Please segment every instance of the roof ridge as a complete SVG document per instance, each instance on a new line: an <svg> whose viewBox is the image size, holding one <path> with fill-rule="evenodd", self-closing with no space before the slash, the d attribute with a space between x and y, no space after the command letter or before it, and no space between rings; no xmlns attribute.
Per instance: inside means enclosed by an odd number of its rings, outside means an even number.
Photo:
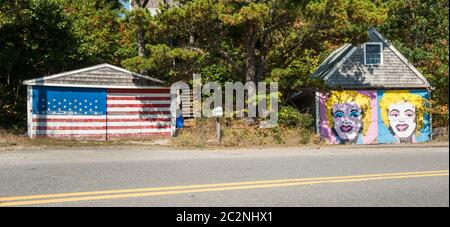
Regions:
<svg viewBox="0 0 450 227"><path fill-rule="evenodd" d="M327 81L331 78L338 69L342 67L345 62L352 56L357 49L362 47L365 45L357 46L350 44L344 44L329 54L327 58L323 61L311 75L310 77L316 79L321 79ZM391 42L382 36L375 27L371 27L368 32L372 37L370 40L375 36L380 42L384 43L386 50L392 52L391 55L396 57L400 60L397 64L403 64L406 66L405 70L409 69L409 75L414 77L418 87L430 87L430 85L425 77L393 46ZM363 74L362 77L366 77ZM402 65L397 66L403 67Z"/></svg>
<svg viewBox="0 0 450 227"><path fill-rule="evenodd" d="M147 76L132 72L126 69L107 63L101 63L103 64L99 64L92 66L79 69L67 71L67 72L58 73L33 79L23 81L24 86L25 85L33 85L34 83L41 82L51 79L68 76L73 75L79 73L90 71L106 67L120 71L127 74L156 82L160 83L164 83L164 81L148 76Z"/></svg>
<svg viewBox="0 0 450 227"><path fill-rule="evenodd" d="M337 61L343 54L344 58L347 53L347 50L352 47L352 45L348 43L343 45L336 49L332 52L329 55L318 67L313 73L311 76L313 78L322 78L322 79L329 73L325 72L325 75L323 75L326 67L329 63L333 65L332 69L340 61Z"/></svg>
<svg viewBox="0 0 450 227"><path fill-rule="evenodd" d="M372 32L385 43L386 43L387 47L405 64L408 68L412 70L413 73L417 76L425 83L427 87L431 87L431 86L428 81L423 75L423 74L418 71L406 58L406 57L397 50L388 39L385 38L376 28L372 27L373 28L369 29L369 32Z"/></svg>

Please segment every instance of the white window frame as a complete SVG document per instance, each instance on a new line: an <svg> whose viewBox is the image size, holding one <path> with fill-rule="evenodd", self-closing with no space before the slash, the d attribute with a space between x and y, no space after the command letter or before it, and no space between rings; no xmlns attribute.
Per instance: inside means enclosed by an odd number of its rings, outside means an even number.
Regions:
<svg viewBox="0 0 450 227"><path fill-rule="evenodd" d="M383 65L383 43L381 42L368 42L364 44L364 64L367 65ZM378 64L367 64L366 57L366 45L376 45L380 46L380 63Z"/></svg>

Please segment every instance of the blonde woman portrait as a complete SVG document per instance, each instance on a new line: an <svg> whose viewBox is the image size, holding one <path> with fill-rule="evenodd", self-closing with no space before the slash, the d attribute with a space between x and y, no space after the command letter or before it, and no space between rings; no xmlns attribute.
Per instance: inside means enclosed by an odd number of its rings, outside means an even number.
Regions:
<svg viewBox="0 0 450 227"><path fill-rule="evenodd" d="M408 91L385 91L379 100L379 105L382 124L388 129L391 135L395 138L394 142L399 143L417 143L417 137L421 135L421 129L425 126L429 126L429 122L426 116L426 110L427 102L423 95L411 93Z"/></svg>
<svg viewBox="0 0 450 227"><path fill-rule="evenodd" d="M361 143L362 137L367 133L372 120L371 100L369 96L360 93L356 91L332 91L325 104L326 108L326 117L332 132L337 138L339 143L346 144L352 144Z"/></svg>

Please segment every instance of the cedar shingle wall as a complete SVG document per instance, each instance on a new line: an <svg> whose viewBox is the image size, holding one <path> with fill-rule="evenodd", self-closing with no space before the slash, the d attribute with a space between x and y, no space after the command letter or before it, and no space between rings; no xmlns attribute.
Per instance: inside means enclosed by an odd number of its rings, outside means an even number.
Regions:
<svg viewBox="0 0 450 227"><path fill-rule="evenodd" d="M351 57L345 61L343 65L327 80L327 84L333 86L340 86L346 88L378 87L392 88L405 87L405 88L412 87L426 87L426 85L393 51L389 49L385 43L383 43L383 64L374 66L364 65L364 47L358 47ZM374 34L369 32L369 38L371 42L383 42Z"/></svg>

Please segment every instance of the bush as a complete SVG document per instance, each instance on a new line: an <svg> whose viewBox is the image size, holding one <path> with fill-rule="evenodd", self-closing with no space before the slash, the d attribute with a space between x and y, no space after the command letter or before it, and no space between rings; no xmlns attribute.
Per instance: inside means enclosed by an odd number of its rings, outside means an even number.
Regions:
<svg viewBox="0 0 450 227"><path fill-rule="evenodd" d="M5 84L0 84L0 129L5 130L17 134L22 134L26 132L27 121L26 117L26 99L23 98L27 96L26 95L23 89L20 93L19 99L13 86L9 86Z"/></svg>
<svg viewBox="0 0 450 227"><path fill-rule="evenodd" d="M301 127L305 129L313 129L314 127L314 118L311 114L307 113L301 113L295 108L291 106L282 106L279 111L279 123L281 126L290 127Z"/></svg>
<svg viewBox="0 0 450 227"><path fill-rule="evenodd" d="M430 109L429 111L432 115L432 126L433 128L448 127L449 119L448 105L440 105L434 104Z"/></svg>

